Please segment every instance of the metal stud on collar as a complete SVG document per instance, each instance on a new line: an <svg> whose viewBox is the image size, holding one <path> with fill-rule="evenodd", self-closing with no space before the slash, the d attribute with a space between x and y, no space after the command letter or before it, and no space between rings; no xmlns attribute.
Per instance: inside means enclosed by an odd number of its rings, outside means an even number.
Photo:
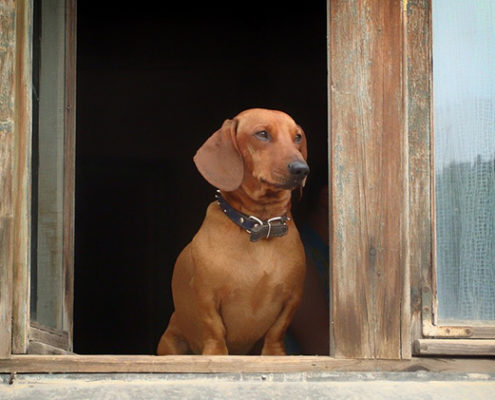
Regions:
<svg viewBox="0 0 495 400"><path fill-rule="evenodd" d="M287 215L271 218L266 221L264 221L257 217L245 215L231 207L222 196L220 191L218 189L215 196L220 207L224 214L240 227L250 234L250 241L255 242L263 238L266 239L273 237L279 237L287 234L288 228L287 223L290 219Z"/></svg>

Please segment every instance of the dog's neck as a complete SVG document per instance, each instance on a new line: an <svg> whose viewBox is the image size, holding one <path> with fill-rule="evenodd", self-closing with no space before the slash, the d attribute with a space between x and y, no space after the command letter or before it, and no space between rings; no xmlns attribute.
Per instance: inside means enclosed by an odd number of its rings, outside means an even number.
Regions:
<svg viewBox="0 0 495 400"><path fill-rule="evenodd" d="M273 189L265 185L252 190L248 187L242 185L237 190L230 192L221 192L224 198L233 208L242 213L247 215L251 215L263 220L268 220L268 219L285 215L289 215L291 206L291 192L288 190Z"/></svg>

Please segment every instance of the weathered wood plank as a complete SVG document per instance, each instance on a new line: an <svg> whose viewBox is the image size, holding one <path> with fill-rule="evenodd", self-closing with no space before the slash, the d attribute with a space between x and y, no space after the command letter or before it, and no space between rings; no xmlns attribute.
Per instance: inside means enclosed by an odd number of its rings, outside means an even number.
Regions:
<svg viewBox="0 0 495 400"><path fill-rule="evenodd" d="M40 342L33 340L29 340L28 353L32 354L43 355L60 355L71 354L69 352L60 347L51 346L45 342Z"/></svg>
<svg viewBox="0 0 495 400"><path fill-rule="evenodd" d="M397 359L401 357L401 306L404 271L403 239L404 219L402 212L403 202L403 163L404 135L403 128L402 37L402 3L397 0L374 2L361 0L347 1L336 0L330 2L331 126L331 142L332 154L331 177L333 198L332 219L333 233L332 250L332 330L336 357L382 358Z"/></svg>
<svg viewBox="0 0 495 400"><path fill-rule="evenodd" d="M12 274L11 270L12 260L12 254L11 249L13 225L11 216L2 215L6 209L0 206L0 357L8 357L11 352L11 343L12 289ZM9 142L1 137L5 133L0 131L0 185L2 185L2 198L1 202L8 201L6 194L3 190L9 183L7 181L9 177L5 177L3 161L9 162L8 152Z"/></svg>
<svg viewBox="0 0 495 400"><path fill-rule="evenodd" d="M164 356L84 356L77 355L61 356L50 356L18 355L9 360L0 360L0 372L36 373L79 372L129 373L134 372L212 373L233 372L266 372L353 371L410 371L459 372L495 372L495 359L449 359L415 358L408 360L365 360L337 359L329 357L309 356Z"/></svg>
<svg viewBox="0 0 495 400"><path fill-rule="evenodd" d="M494 325L486 326L472 325L471 328L473 333L472 334L471 338L495 338L495 327Z"/></svg>
<svg viewBox="0 0 495 400"><path fill-rule="evenodd" d="M58 330L43 326L35 322L31 322L31 326L29 332L29 340L35 341L49 345L60 349L67 350L69 346L69 338L67 332L62 332ZM32 354L36 354L34 353L31 351Z"/></svg>
<svg viewBox="0 0 495 400"><path fill-rule="evenodd" d="M15 57L15 2L10 0L0 2L0 357L10 356L11 349L12 289L12 271L14 232L14 166L15 160L14 153L14 79Z"/></svg>
<svg viewBox="0 0 495 400"><path fill-rule="evenodd" d="M420 355L432 355L455 356L495 356L495 340L458 339L417 339L414 344L415 354Z"/></svg>
<svg viewBox="0 0 495 400"><path fill-rule="evenodd" d="M76 136L76 43L77 9L76 0L66 0L65 37L65 99L66 105L64 119L64 196L63 263L64 287L63 326L68 335L68 343L64 350L73 351L73 314L74 292L74 224L75 192L75 160L76 154L75 150Z"/></svg>
<svg viewBox="0 0 495 400"><path fill-rule="evenodd" d="M29 295L30 291L29 283L31 232L31 138L32 120L31 116L32 70L32 39L31 35L32 27L32 16L31 1L18 1L16 11L16 53L15 76L15 144L14 150L16 159L14 197L15 201L13 261L13 308L12 353L26 353L28 343L28 328L30 313Z"/></svg>
<svg viewBox="0 0 495 400"><path fill-rule="evenodd" d="M432 250L432 204L431 181L431 90L432 86L431 77L431 1L427 0L407 1L407 28L406 32L407 50L407 91L408 95L407 110L407 125L409 149L408 162L409 192L409 243L410 249L409 258L411 282L411 334L413 341L421 338L422 324L422 287L426 284L431 288Z"/></svg>

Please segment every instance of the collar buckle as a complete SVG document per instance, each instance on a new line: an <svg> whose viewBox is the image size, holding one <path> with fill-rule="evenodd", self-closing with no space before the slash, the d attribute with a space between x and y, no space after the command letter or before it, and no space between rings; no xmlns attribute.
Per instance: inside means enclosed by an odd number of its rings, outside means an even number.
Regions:
<svg viewBox="0 0 495 400"><path fill-rule="evenodd" d="M288 217L283 216L281 217L276 217L268 219L266 222L259 219L255 217L250 217L251 220L256 221L255 225L250 229L246 231L250 234L250 241L255 242L263 238L267 239L273 237L279 237L283 236L287 233L288 229L287 224Z"/></svg>
<svg viewBox="0 0 495 400"><path fill-rule="evenodd" d="M237 211L230 206L221 195L220 191L217 191L216 196L219 205L224 212L231 220L250 234L250 241L255 242L263 238L267 239L273 237L280 237L287 234L288 228L287 223L290 219L287 215L270 218L266 222L254 216L248 216Z"/></svg>

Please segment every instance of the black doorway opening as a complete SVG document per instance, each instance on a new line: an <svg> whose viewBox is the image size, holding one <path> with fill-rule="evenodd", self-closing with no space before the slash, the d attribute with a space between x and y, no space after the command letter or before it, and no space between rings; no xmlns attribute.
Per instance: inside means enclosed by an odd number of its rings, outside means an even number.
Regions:
<svg viewBox="0 0 495 400"><path fill-rule="evenodd" d="M304 129L308 136L310 164L313 176L327 177L327 114L326 5L324 1L314 2L251 1L240 6L197 7L188 2L170 9L160 1L155 5L117 2L113 7L98 2L80 1L78 7L77 116L74 351L83 354L153 354L173 308L170 289L170 281L175 258L200 226L207 204L213 200L214 189L201 178L192 161L196 149L228 118L247 108L263 107L283 110L292 116ZM299 218L305 219L305 206L311 197L306 195L292 206ZM310 192L315 178L310 178L305 192Z"/></svg>

